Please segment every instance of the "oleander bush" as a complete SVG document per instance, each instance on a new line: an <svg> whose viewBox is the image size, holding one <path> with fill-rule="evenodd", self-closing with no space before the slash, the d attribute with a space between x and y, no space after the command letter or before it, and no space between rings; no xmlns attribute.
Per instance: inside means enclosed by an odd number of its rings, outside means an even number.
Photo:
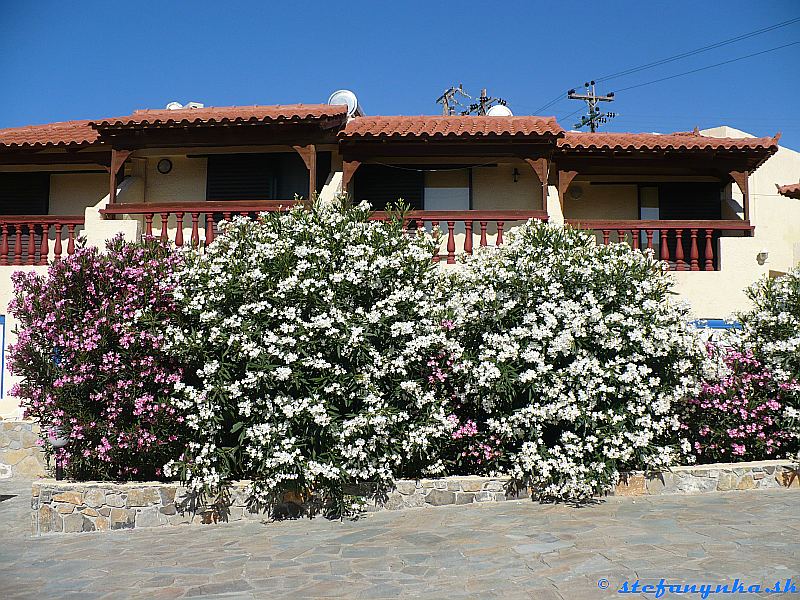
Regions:
<svg viewBox="0 0 800 600"><path fill-rule="evenodd" d="M80 244L73 255L51 265L46 274L19 271L13 275L14 297L8 310L18 321L16 342L10 346L9 370L22 379L10 392L21 399L26 417L38 420L44 431L59 430L70 440L65 448L55 451L46 443L44 449L63 465L66 475L76 479L146 480L163 477L162 465L181 454L186 442L183 415L170 402L173 385L181 379L181 365L162 352L164 340L157 328L175 313L169 274L181 260L170 248L154 240L133 244L117 238L108 243L105 252Z"/></svg>
<svg viewBox="0 0 800 600"><path fill-rule="evenodd" d="M222 225L222 234L203 252L188 253L186 265L176 273L174 295L180 305L180 318L166 333L170 353L187 365L185 381L178 385L174 403L187 413L192 438L184 458L169 465L169 473L182 477L198 490L214 490L235 479L251 479L253 500L269 507L289 497L299 502L312 497L322 500L324 510L345 511L349 488L366 483L385 490L398 477L443 472L433 444L452 428L436 376L450 376L434 366L440 355L451 354L447 330L440 321L433 296L437 275L431 238L423 232L407 236L398 217L385 222L369 221L369 205L350 206L341 200L280 213L263 213L256 221L240 217Z"/></svg>
<svg viewBox="0 0 800 600"><path fill-rule="evenodd" d="M786 455L800 458L800 267L796 267L778 278L765 278L746 290L754 308L739 315L744 327L745 334L743 343L753 354L771 372L774 379L779 382L784 409L782 417L784 426L793 436L786 449Z"/></svg>
<svg viewBox="0 0 800 600"><path fill-rule="evenodd" d="M623 469L666 467L677 455L679 423L674 408L678 401L696 391L704 362L703 345L687 323L686 308L670 299L671 282L664 265L649 254L631 250L626 244L596 245L592 234L533 221L515 230L504 247L481 251L449 274L442 299L448 302L453 337L464 347L457 374L453 417L461 436L448 446L447 464L462 473L477 469L511 474L521 484L531 484L539 497L547 499L580 499L611 490Z"/></svg>
<svg viewBox="0 0 800 600"><path fill-rule="evenodd" d="M699 396L688 398L678 407L682 432L690 442L689 455L700 463L728 462L784 458L791 454L795 439L788 425L786 417L787 401L792 395L792 384L783 380L757 357L738 336L719 343L708 343L708 350L713 369L703 382Z"/></svg>

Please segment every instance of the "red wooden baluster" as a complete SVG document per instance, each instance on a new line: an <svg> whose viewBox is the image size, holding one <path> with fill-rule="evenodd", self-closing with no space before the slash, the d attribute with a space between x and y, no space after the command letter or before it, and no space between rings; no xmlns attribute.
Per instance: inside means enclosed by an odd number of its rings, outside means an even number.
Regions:
<svg viewBox="0 0 800 600"><path fill-rule="evenodd" d="M184 241L183 234L183 220L184 212L176 212L176 235L175 240L176 246L180 247L183 246Z"/></svg>
<svg viewBox="0 0 800 600"><path fill-rule="evenodd" d="M713 229L706 229L705 232L706 236L705 241L705 270L708 271L714 270L714 265L713 250L712 241Z"/></svg>
<svg viewBox="0 0 800 600"><path fill-rule="evenodd" d="M36 252L35 231L34 224L30 223L26 224L28 231L28 262L25 264L32 265L36 264L35 256Z"/></svg>
<svg viewBox="0 0 800 600"><path fill-rule="evenodd" d="M618 242L621 243L627 243L627 234L625 230L619 229L618 231L617 229L618 238Z"/></svg>
<svg viewBox="0 0 800 600"><path fill-rule="evenodd" d="M638 250L640 247L640 229L632 229L631 231L632 241L632 245L633 249Z"/></svg>
<svg viewBox="0 0 800 600"><path fill-rule="evenodd" d="M62 229L63 225L60 223L56 223L55 226L54 259L56 261L60 261L62 252Z"/></svg>
<svg viewBox="0 0 800 600"><path fill-rule="evenodd" d="M0 242L0 265L9 265L8 256L9 247L8 244L8 223L2 223L2 239Z"/></svg>
<svg viewBox="0 0 800 600"><path fill-rule="evenodd" d="M231 212L224 212L223 215L224 220L226 221L230 221L231 219Z"/></svg>
<svg viewBox="0 0 800 600"><path fill-rule="evenodd" d="M71 256L75 251L75 225L71 223L67 225L68 229L68 239L67 254Z"/></svg>
<svg viewBox="0 0 800 600"><path fill-rule="evenodd" d="M205 241L206 245L211 244L214 240L214 225L213 213L205 213L205 227L206 225Z"/></svg>
<svg viewBox="0 0 800 600"><path fill-rule="evenodd" d="M465 253L472 255L473 251L473 247L472 232L473 222L468 220L464 221L465 227L465 236L464 249Z"/></svg>
<svg viewBox="0 0 800 600"><path fill-rule="evenodd" d="M496 242L495 246L502 246L504 242L503 236L504 226L504 221L497 221L497 233Z"/></svg>
<svg viewBox="0 0 800 600"><path fill-rule="evenodd" d="M152 213L147 213L146 215L145 213L146 227L146 236L151 237L152 237L153 233L152 229L152 225L154 214Z"/></svg>
<svg viewBox="0 0 800 600"><path fill-rule="evenodd" d="M670 254L667 241L668 230L664 229L661 229L660 232L661 241L660 245L661 253L661 257L660 257L662 261L670 262Z"/></svg>
<svg viewBox="0 0 800 600"><path fill-rule="evenodd" d="M683 229L675 229L676 239L676 269L680 271L688 270L684 258L684 253L682 235Z"/></svg>
<svg viewBox="0 0 800 600"><path fill-rule="evenodd" d="M646 232L647 245L646 248L652 250L653 248L653 235L654 233L652 229L647 229Z"/></svg>
<svg viewBox="0 0 800 600"><path fill-rule="evenodd" d="M431 231L436 244L435 249L435 253L433 259L434 262L440 262L440 231L438 231L439 221L431 221Z"/></svg>
<svg viewBox="0 0 800 600"><path fill-rule="evenodd" d="M605 229L603 231L602 229L603 243L605 245L609 245L610 231Z"/></svg>
<svg viewBox="0 0 800 600"><path fill-rule="evenodd" d="M165 243L168 239L168 228L169 212L160 212L161 222L161 229L160 240Z"/></svg>
<svg viewBox="0 0 800 600"><path fill-rule="evenodd" d="M41 226L41 241L40 250L39 265L45 265L48 263L49 247L49 225L44 223Z"/></svg>
<svg viewBox="0 0 800 600"><path fill-rule="evenodd" d="M487 238L486 234L487 228L487 221L480 221L480 246L483 247L487 246Z"/></svg>
<svg viewBox="0 0 800 600"><path fill-rule="evenodd" d="M191 212L192 224L191 244L194 248L199 246L199 228L198 224L199 220L199 213L195 211Z"/></svg>
<svg viewBox="0 0 800 600"><path fill-rule="evenodd" d="M690 263L692 271L698 271L700 270L698 261L699 257L697 241L697 229L691 229L690 232L691 236L690 257Z"/></svg>
<svg viewBox="0 0 800 600"><path fill-rule="evenodd" d="M22 265L22 223L18 223L14 225L15 230L14 257L14 265Z"/></svg>
<svg viewBox="0 0 800 600"><path fill-rule="evenodd" d="M454 229L455 221L447 221L448 230L447 251L447 264L455 264L455 248Z"/></svg>

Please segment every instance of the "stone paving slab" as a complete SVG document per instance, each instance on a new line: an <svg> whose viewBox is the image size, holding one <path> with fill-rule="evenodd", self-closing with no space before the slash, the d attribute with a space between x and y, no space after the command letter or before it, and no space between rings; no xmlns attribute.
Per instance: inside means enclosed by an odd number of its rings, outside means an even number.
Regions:
<svg viewBox="0 0 800 600"><path fill-rule="evenodd" d="M752 583L775 585L775 580L800 579L800 494L795 489L724 492L692 496L615 497L580 508L561 505L543 505L525 500L371 514L357 521L304 520L264 523L253 521L203 527L127 530L111 535L96 532L35 538L30 536L30 482L0 481L0 497L14 496L0 503L0 598L314 598L518 598L542 600L576 600L626 597L615 592L624 580L652 583L664 577L675 583L729 583L736 577ZM598 580L608 579L610 589L600 590ZM690 598L700 596L667 594L663 597Z"/></svg>

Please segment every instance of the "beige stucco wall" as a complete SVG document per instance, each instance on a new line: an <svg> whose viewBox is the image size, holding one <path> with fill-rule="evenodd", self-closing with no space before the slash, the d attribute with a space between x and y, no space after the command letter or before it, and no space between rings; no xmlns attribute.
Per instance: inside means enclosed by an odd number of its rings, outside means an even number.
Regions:
<svg viewBox="0 0 800 600"><path fill-rule="evenodd" d="M108 194L109 178L108 173L79 173L75 174L53 174L50 178L49 215L82 215L87 206L91 206L95 204L102 198Z"/></svg>
<svg viewBox="0 0 800 600"><path fill-rule="evenodd" d="M638 189L636 184L612 184L592 185L588 179L576 177L567 192L563 207L565 217L576 219L638 219Z"/></svg>
<svg viewBox="0 0 800 600"><path fill-rule="evenodd" d="M144 179L145 183L145 201L150 203L161 202L201 201L206 200L206 186L207 158L189 158L184 155L165 155L145 157L146 163ZM161 158L169 158L173 164L172 170L166 174L158 173L157 164Z"/></svg>
<svg viewBox="0 0 800 600"><path fill-rule="evenodd" d="M472 192L473 210L533 210L542 208L542 198L541 187L531 168L523 162L517 163L501 163L496 166L488 167L475 167L472 171ZM514 168L518 171L518 181L514 182Z"/></svg>

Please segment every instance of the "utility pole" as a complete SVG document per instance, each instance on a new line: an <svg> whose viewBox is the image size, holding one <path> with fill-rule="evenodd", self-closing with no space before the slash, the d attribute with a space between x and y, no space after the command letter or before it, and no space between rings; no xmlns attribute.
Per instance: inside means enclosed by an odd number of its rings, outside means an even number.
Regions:
<svg viewBox="0 0 800 600"><path fill-rule="evenodd" d="M442 116L451 116L455 115L457 106L461 106L456 96L459 95L471 99L471 98L463 89L463 84L459 84L459 87L452 86L443 93L435 102L442 104Z"/></svg>
<svg viewBox="0 0 800 600"><path fill-rule="evenodd" d="M483 88L477 103L471 104L467 110L460 113L463 115L475 114L484 116L487 115L490 108L496 105L507 106L507 101L501 98L489 97L486 88Z"/></svg>
<svg viewBox="0 0 800 600"><path fill-rule="evenodd" d="M591 132L595 132L600 124L607 123L609 119L614 118L618 114L611 112L602 113L598 108L598 102L612 102L615 98L614 92L610 92L604 96L597 96L595 89L595 81L593 80L584 84L586 90L586 94L577 94L575 89L568 90L568 99L582 100L586 102L590 114L581 117L581 121L573 126L578 130L588 125Z"/></svg>

